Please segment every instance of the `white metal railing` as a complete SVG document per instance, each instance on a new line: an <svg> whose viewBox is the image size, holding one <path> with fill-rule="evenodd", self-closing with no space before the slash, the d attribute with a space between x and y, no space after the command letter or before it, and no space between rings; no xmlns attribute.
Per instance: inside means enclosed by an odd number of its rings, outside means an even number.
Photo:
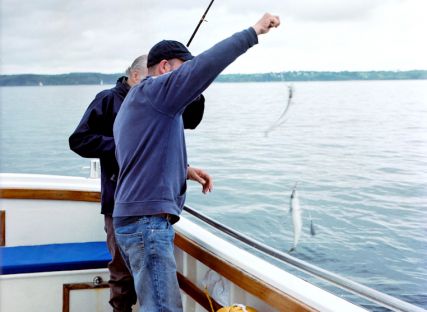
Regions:
<svg viewBox="0 0 427 312"><path fill-rule="evenodd" d="M312 275L316 277L327 281L338 287L348 291L364 298L379 305L395 311L414 312L427 312L422 308L414 305L371 288L348 279L308 263L304 261L266 245L221 224L201 213L196 211L190 207L186 206L185 205L184 210L199 219L226 234L249 246L274 258L282 261L304 272Z"/></svg>
<svg viewBox="0 0 427 312"><path fill-rule="evenodd" d="M96 179L96 178L100 178L100 171L101 173L100 163L99 159L91 159L90 162L90 173L89 178Z"/></svg>

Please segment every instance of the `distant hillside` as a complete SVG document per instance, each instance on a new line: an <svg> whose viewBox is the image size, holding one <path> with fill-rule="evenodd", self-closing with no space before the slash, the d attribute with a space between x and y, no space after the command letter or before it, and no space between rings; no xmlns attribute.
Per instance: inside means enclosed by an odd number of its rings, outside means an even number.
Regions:
<svg viewBox="0 0 427 312"><path fill-rule="evenodd" d="M421 79L427 79L427 70L413 70L411 71L373 71L353 72L349 71L333 72L301 71L296 71L277 73L239 74L228 74L220 75L215 82L259 82L282 81L330 81L353 80L398 80ZM68 73L70 74L50 75L29 74L9 75L0 75L0 86L27 86L50 85L83 85L106 84L114 84L121 74L81 73Z"/></svg>
<svg viewBox="0 0 427 312"><path fill-rule="evenodd" d="M427 70L415 70L411 71L375 71L353 72L348 71L334 72L328 72L324 71L320 72L314 71L296 71L277 73L247 74L231 74L219 76L216 81L221 82L256 82L279 81L331 81L354 80L399 80L422 79L427 79Z"/></svg>
<svg viewBox="0 0 427 312"><path fill-rule="evenodd" d="M115 84L116 80L122 75L120 74L112 74L90 73L71 73L67 74L51 75L30 74L8 75L0 75L0 86L27 86L50 85L85 85L108 84Z"/></svg>

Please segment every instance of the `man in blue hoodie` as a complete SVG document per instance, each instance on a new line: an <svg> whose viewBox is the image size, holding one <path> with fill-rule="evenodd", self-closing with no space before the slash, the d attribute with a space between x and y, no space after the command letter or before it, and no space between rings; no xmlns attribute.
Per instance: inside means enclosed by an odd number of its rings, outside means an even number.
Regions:
<svg viewBox="0 0 427 312"><path fill-rule="evenodd" d="M85 112L78 126L69 139L70 148L82 157L99 158L101 165L101 212L104 216L105 228L107 236L107 243L112 259L108 265L110 276L109 284L110 288L110 304L115 312L130 312L137 299L132 276L122 258L115 239L112 216L114 205L114 196L119 170L115 155L115 147L113 135L113 123L125 97L131 88L139 83L147 74L147 55L142 55L134 60L130 67L126 71L126 76L119 77L115 87L99 92ZM201 121L204 110L204 96L200 97L188 106L183 115L184 129L194 129Z"/></svg>
<svg viewBox="0 0 427 312"><path fill-rule="evenodd" d="M134 278L135 288L142 311L182 311L182 304L176 274L176 265L173 252L174 231L172 225L177 221L184 205L187 179L191 179L201 183L204 194L212 190L212 179L205 171L188 166L182 119L181 117L186 107L204 91L224 69L238 57L258 42L258 35L267 33L271 27L278 27L280 22L278 17L267 13L255 25L220 42L197 57L193 57L186 47L177 41L165 40L158 43L149 52L147 63L149 76L129 92L116 119L114 126L114 136L116 144L116 155L120 169L113 217L116 238L125 260Z"/></svg>

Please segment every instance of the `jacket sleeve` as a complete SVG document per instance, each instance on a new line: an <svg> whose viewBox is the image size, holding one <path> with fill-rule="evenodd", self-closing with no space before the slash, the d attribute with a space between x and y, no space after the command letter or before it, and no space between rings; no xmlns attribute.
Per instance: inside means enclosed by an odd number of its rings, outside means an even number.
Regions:
<svg viewBox="0 0 427 312"><path fill-rule="evenodd" d="M83 157L90 158L100 158L109 155L114 155L115 151L115 145L112 132L112 124L108 127L109 119L105 114L111 113L111 104L114 100L112 93L106 93L100 92L87 109L75 131L73 133L69 138L69 143L70 149Z"/></svg>
<svg viewBox="0 0 427 312"><path fill-rule="evenodd" d="M254 45L258 43L258 38L254 29L252 27L237 33L226 39L218 43L211 48L183 64L177 69L150 80L154 87L150 88L148 96L159 111L169 116L173 116L184 111L184 108L203 92L225 68Z"/></svg>
<svg viewBox="0 0 427 312"><path fill-rule="evenodd" d="M198 126L202 119L203 117L205 104L205 99L203 95L202 94L192 102L186 107L184 112L182 116L185 130L186 129L194 129Z"/></svg>

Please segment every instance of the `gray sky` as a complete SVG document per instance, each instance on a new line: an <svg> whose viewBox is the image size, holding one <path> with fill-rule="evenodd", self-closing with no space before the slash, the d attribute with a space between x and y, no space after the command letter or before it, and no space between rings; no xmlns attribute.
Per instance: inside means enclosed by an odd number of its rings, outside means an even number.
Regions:
<svg viewBox="0 0 427 312"><path fill-rule="evenodd" d="M250 50L227 69L226 73L243 73L303 70L328 70L332 71L351 70L396 70L427 69L427 17L427 0L245 0L235 1L216 0L207 16L208 22L203 23L190 48L193 54L198 54L233 33L253 25L265 11L280 15L282 23L281 27L260 38L260 44ZM26 1L12 0L0 0L1 10L1 74L32 73L101 72L106 73L122 72L137 55L147 53L151 46L163 39L174 39L186 43L210 0L189 0L185 1L167 0L30 0Z"/></svg>

